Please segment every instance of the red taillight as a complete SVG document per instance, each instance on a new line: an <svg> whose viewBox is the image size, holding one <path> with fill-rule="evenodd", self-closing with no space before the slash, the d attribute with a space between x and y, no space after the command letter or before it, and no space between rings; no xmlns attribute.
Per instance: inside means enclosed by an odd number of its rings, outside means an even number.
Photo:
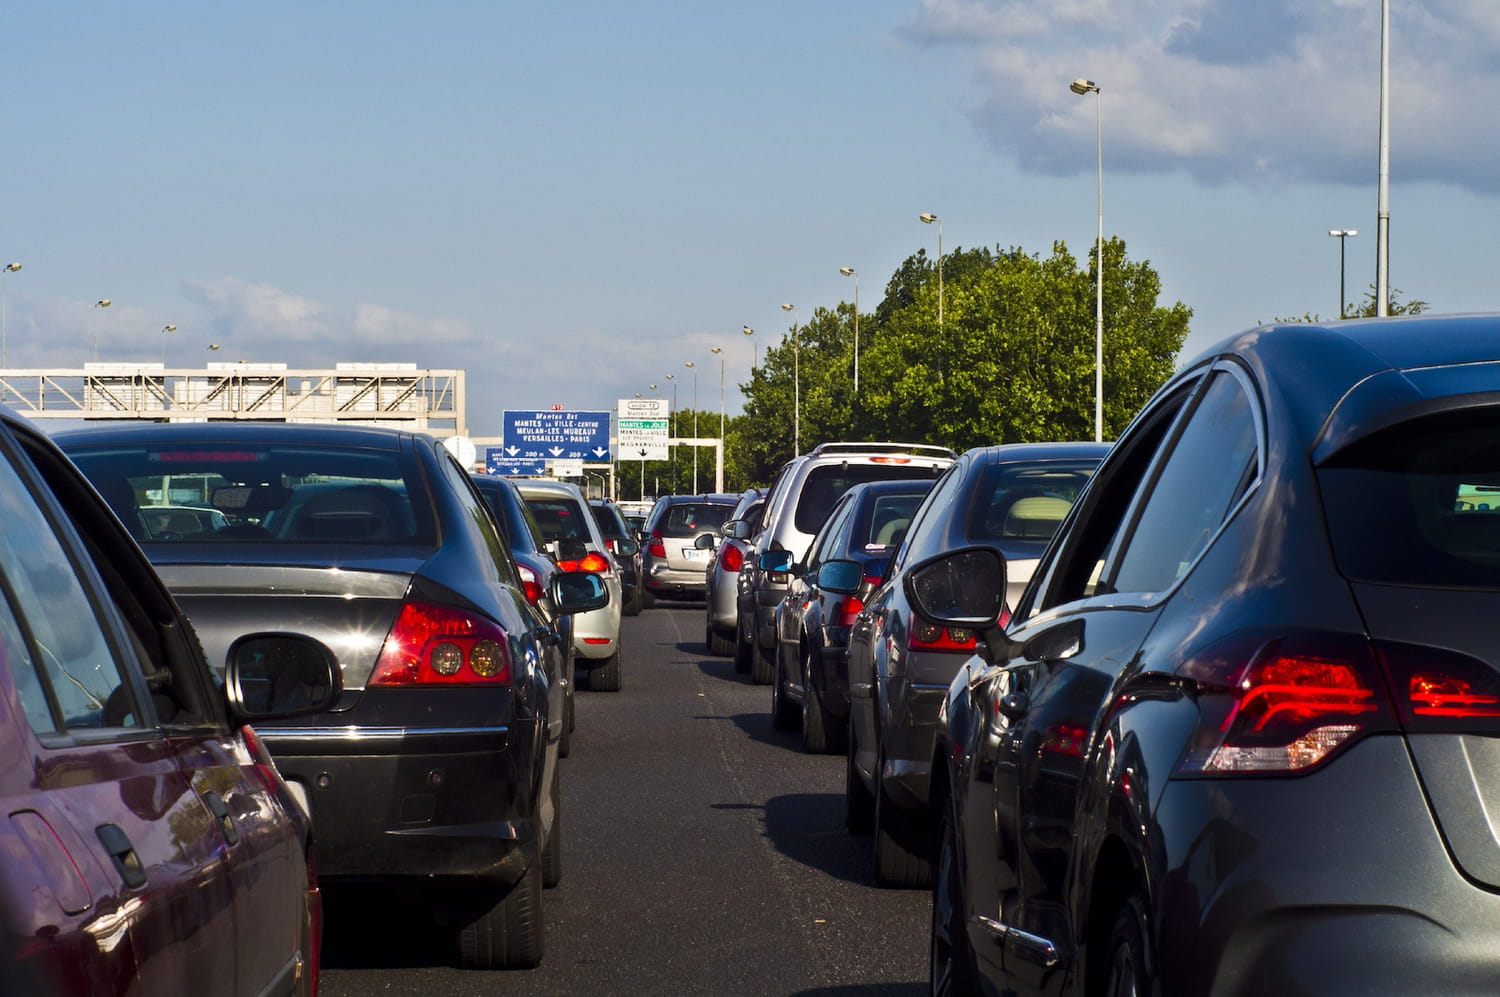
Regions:
<svg viewBox="0 0 1500 997"><path fill-rule="evenodd" d="M960 628L948 628L929 623L913 616L909 630L908 649L915 651L935 651L972 653L977 647L977 636L973 630Z"/></svg>
<svg viewBox="0 0 1500 997"><path fill-rule="evenodd" d="M1087 727L1078 724L1061 723L1048 726L1041 745L1043 753L1079 758L1083 757L1087 747L1089 732Z"/></svg>
<svg viewBox="0 0 1500 997"><path fill-rule="evenodd" d="M451 685L507 685L512 680L507 633L495 623L477 615L445 607L409 602L404 605L386 641L368 684L374 686Z"/></svg>
<svg viewBox="0 0 1500 997"><path fill-rule="evenodd" d="M590 551L580 560L559 562L559 568L566 572L581 572L586 573L609 574L612 569L610 559L598 553Z"/></svg>
<svg viewBox="0 0 1500 997"><path fill-rule="evenodd" d="M1404 727L1412 732L1449 732L1493 735L1500 731L1500 674L1484 662L1453 652L1418 646L1383 643L1377 645L1377 656L1386 670L1396 697L1396 706Z"/></svg>
<svg viewBox="0 0 1500 997"><path fill-rule="evenodd" d="M852 595L846 597L839 606L836 618L838 627L852 627L858 614L863 610L865 604L857 597Z"/></svg>
<svg viewBox="0 0 1500 997"><path fill-rule="evenodd" d="M902 457L877 457L870 458L873 463L903 465L911 463L910 458Z"/></svg>
<svg viewBox="0 0 1500 997"><path fill-rule="evenodd" d="M530 605L537 605L543 593L543 588L535 572L527 566L522 564L517 564L518 569L522 583L524 595Z"/></svg>
<svg viewBox="0 0 1500 997"><path fill-rule="evenodd" d="M720 566L723 571L730 573L738 573L743 565L743 553L736 544L728 543L723 543L720 549Z"/></svg>
<svg viewBox="0 0 1500 997"><path fill-rule="evenodd" d="M1194 683L1203 721L1178 766L1178 775L1260 775L1303 771L1322 762L1356 738L1372 731L1396 729L1396 722L1370 644L1361 637L1312 633L1288 635L1241 635L1208 649L1182 665L1177 674Z"/></svg>
<svg viewBox="0 0 1500 997"><path fill-rule="evenodd" d="M649 548L649 554L653 557L664 558L667 556L664 543L664 539L658 531L653 531Z"/></svg>

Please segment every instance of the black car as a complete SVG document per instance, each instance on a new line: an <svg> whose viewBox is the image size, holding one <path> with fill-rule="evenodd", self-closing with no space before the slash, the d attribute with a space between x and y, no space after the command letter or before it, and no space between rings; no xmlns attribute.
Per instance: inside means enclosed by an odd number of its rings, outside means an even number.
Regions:
<svg viewBox="0 0 1500 997"><path fill-rule="evenodd" d="M847 649L849 633L868 596L879 584L912 519L933 482L920 480L891 480L856 485L841 497L801 561L794 565L789 551L774 551L761 555L763 570L789 572L788 591L777 611L778 652L773 680L772 719L776 729L789 730L800 723L804 750L812 753L845 752L850 700Z"/></svg>
<svg viewBox="0 0 1500 997"><path fill-rule="evenodd" d="M1144 408L1120 438L1061 527L1006 626L999 626L1006 561L989 549L950 552L909 572L908 592L931 620L981 632L982 645L949 686L933 757L933 798L945 820L934 892L933 993L1094 994L1489 993L1500 978L1500 752L1500 396L1500 316L1440 316L1263 327L1227 340L1185 365Z"/></svg>
<svg viewBox="0 0 1500 997"><path fill-rule="evenodd" d="M643 564L643 554L641 546L614 502L605 500L590 500L589 505L601 535L614 559L620 575L622 591L622 614L631 616L638 615L646 605L646 594L640 582Z"/></svg>
<svg viewBox="0 0 1500 997"><path fill-rule="evenodd" d="M564 721L553 629L527 598L511 555L464 468L432 437L393 430L303 424L187 423L118 425L59 433L56 440L128 523L216 661L245 632L291 628L319 638L338 657L345 691L332 709L256 729L310 814L319 844L318 875L322 883L422 892L455 926L461 961L477 967L534 966L543 952L540 888L562 874L557 747ZM225 515L228 526L200 533L152 535L143 508L204 501ZM554 578L552 596L564 613L599 606L607 597L597 577L581 573Z"/></svg>
<svg viewBox="0 0 1500 997"><path fill-rule="evenodd" d="M939 709L955 672L976 647L973 629L941 627L921 616L906 596L905 574L913 565L941 551L978 543L1005 554L1011 579L1023 586L1046 544L1109 447L1094 443L1036 443L974 448L961 455L932 488L911 521L890 566L853 625L848 640L849 733L847 745L846 822L851 832L875 832L874 877L883 886L928 887L936 819L930 805L930 763L939 725Z"/></svg>
<svg viewBox="0 0 1500 997"><path fill-rule="evenodd" d="M471 479L495 518L496 523L512 554L527 600L541 611L558 636L554 652L560 659L556 669L564 689L564 722L559 742L559 757L568 757L571 751L571 738L576 726L573 631L573 615L560 612L550 594L552 580L561 570L557 562L547 550L538 524L513 482L503 477L484 474L472 474Z"/></svg>

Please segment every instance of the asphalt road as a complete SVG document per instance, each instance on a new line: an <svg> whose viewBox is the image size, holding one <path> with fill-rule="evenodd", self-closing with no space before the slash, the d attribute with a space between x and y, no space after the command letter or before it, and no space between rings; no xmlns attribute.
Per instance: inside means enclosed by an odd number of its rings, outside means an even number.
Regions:
<svg viewBox="0 0 1500 997"><path fill-rule="evenodd" d="M514 972L471 972L458 969L445 939L432 932L430 910L371 897L328 896L321 991L324 997L511 995L749 994L758 995L917 995L926 991L929 898L925 892L880 890L871 884L871 839L850 837L842 828L844 763L841 757L803 755L798 734L773 732L769 715L770 691L735 673L729 659L710 657L703 645L703 605L661 603L624 623L624 689L618 693L579 693L572 756L563 761L564 876L561 885L545 893L546 955L538 970Z"/></svg>

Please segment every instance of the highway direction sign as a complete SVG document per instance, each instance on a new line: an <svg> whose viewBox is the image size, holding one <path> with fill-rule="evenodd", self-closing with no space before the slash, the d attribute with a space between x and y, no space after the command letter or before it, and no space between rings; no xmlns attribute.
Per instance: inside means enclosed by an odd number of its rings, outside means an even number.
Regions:
<svg viewBox="0 0 1500 997"><path fill-rule="evenodd" d="M487 447L485 469L487 474L511 477L541 477L545 475L545 462L541 459L516 459L506 456L502 448L496 447Z"/></svg>
<svg viewBox="0 0 1500 997"><path fill-rule="evenodd" d="M508 411L503 412L504 455L513 458L606 462L610 460L610 413L593 411Z"/></svg>
<svg viewBox="0 0 1500 997"><path fill-rule="evenodd" d="M617 450L620 460L665 460L669 458L669 424L670 408L666 399L622 399L618 401Z"/></svg>

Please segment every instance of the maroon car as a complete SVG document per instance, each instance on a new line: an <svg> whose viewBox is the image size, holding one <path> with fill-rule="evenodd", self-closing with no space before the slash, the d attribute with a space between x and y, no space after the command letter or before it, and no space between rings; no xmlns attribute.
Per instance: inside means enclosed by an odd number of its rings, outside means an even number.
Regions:
<svg viewBox="0 0 1500 997"><path fill-rule="evenodd" d="M194 632L119 520L51 441L8 411L0 410L0 795L0 928L8 936L0 964L0 985L45 994L315 994L321 917L310 825L247 721L291 716L331 705L342 688L336 663L324 645L301 635L256 633L232 645L220 680L205 660Z"/></svg>

